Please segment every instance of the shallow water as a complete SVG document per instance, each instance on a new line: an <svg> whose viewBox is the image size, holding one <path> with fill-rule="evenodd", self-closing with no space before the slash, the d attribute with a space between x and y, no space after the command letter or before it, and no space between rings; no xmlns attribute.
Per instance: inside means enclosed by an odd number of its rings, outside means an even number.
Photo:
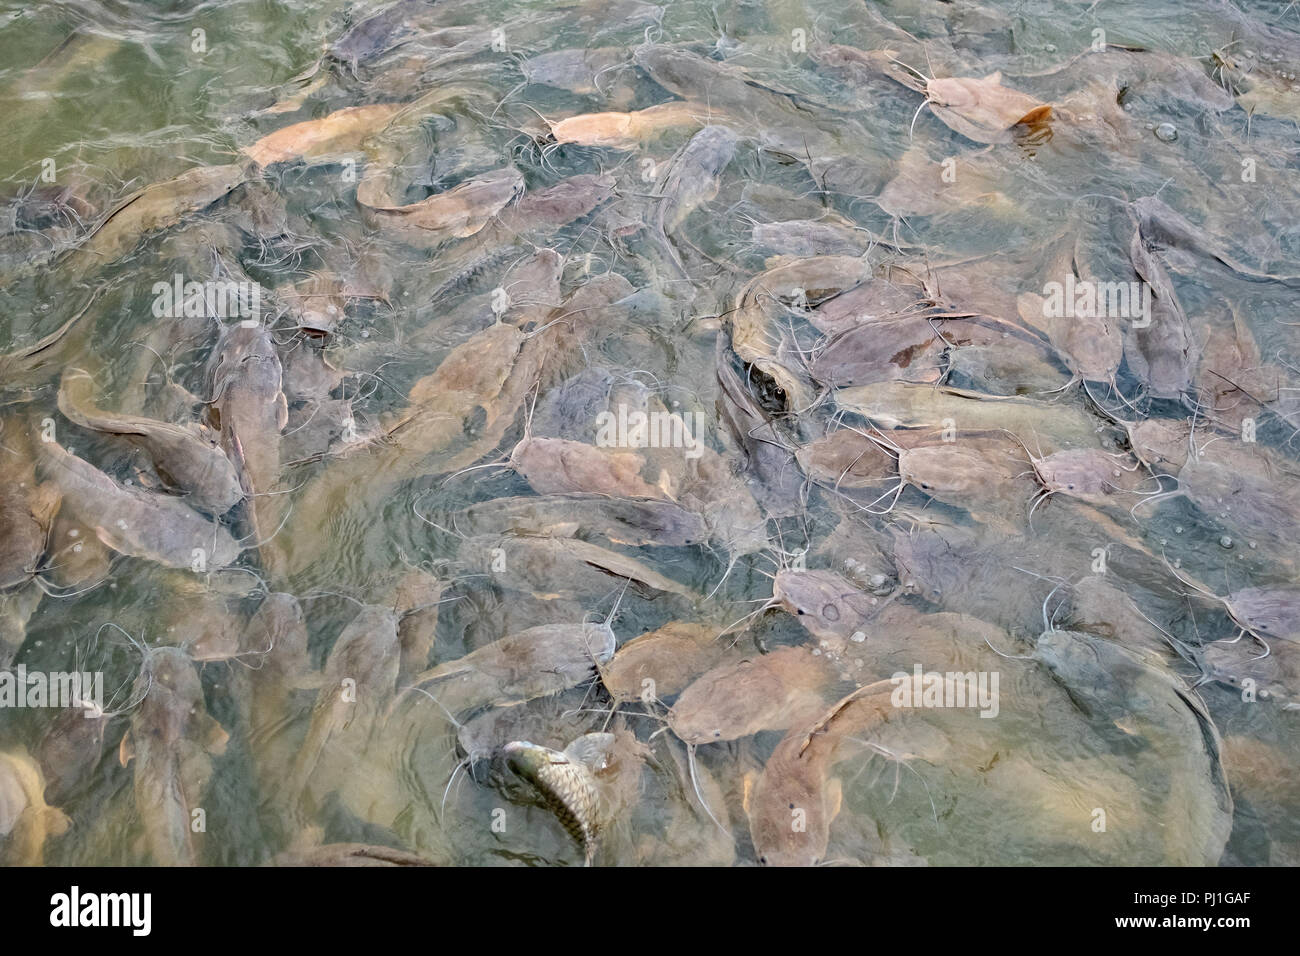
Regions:
<svg viewBox="0 0 1300 956"><path fill-rule="evenodd" d="M280 361L322 356L341 374L328 397L347 400L362 439L390 427L413 385L503 312L490 302L510 269L539 248L561 254L560 297L609 272L636 291L579 323L468 461L448 462L491 428L491 401L475 405L449 449L390 472L365 440L313 444L308 391L286 372L282 467L273 486L276 527L256 527L246 504L221 519L246 547L232 569L168 570L141 556L118 555L93 580L64 587L53 577L69 543L51 538L42 556L44 590L14 658L30 672L101 671L111 718L84 774L54 803L73 825L43 842L47 864L163 863L148 836L160 810L137 795L140 759L124 765L118 748L140 707L133 685L154 645L193 646L202 619L241 634L267 591L293 593L303 606L308 653L273 721L251 734L245 714L266 660L256 652L197 662L206 710L230 736L200 794L186 793L196 863L253 865L318 844L381 843L445 865L581 865L584 853L546 808L526 802L488 758L458 772L457 721L402 678L359 688L365 713L325 742L302 794L284 792L317 708L333 694L330 652L362 603L392 606L401 575L419 569L444 582L433 649L412 670L443 664L534 624L609 620L620 645L676 620L706 623L738 657L793 644L833 657L796 615L765 606L777 568L834 569L861 587L877 573L894 604L837 658L819 692L827 707L860 684L920 668L999 676L999 712L914 708L879 728L832 768L844 791L822 861L873 864L1292 864L1299 861L1295 670L1256 696L1197 667L1206 650L1253 646L1221 606L1182 579L1227 596L1246 587L1297 588L1293 526L1260 520L1262 500L1142 496L1176 487L1169 477L1091 505L1058 493L1035 506L1030 454L1087 444L1128 463L1124 421L1196 421L1194 444L1232 469L1266 456L1270 497L1297 500L1295 276L1300 275L1300 196L1294 127L1300 113L1300 10L1283 3L930 2L593 3L0 3L0 104L5 120L0 261L0 353L25 347L86 310L36 381L0 381L3 424L36 438L43 430L117 480L157 490L160 476L132 443L73 426L55 405L63 367L92 371L98 406L162 416L168 382L212 400L211 358L226 317L156 318L156 283L237 275L258 283ZM943 310L996 317L986 364L949 372L948 385L1034 403L1037 418L975 410L951 423L957 439L1007 428L1023 443L1022 476L953 494L883 483L868 495L800 475L775 505L718 406L716 341L736 328L737 296L781 252L753 240L754 223L811 219L841 223L873 267L920 276ZM698 508L707 521L748 493L766 506L765 549L712 542L638 546L586 529L566 532L640 562L687 592L671 594L576 558L469 560L467 505L536 493L508 457L533 426L592 445L598 428L571 379L584 369L608 369L603 399L701 415L705 460L683 448L654 448L639 477L678 502L703 464L720 458L741 489ZM695 751L713 822L693 791L683 746L661 728L672 700L615 704L597 681L521 702L515 733L560 751L579 734L624 726L651 748L626 806L604 827L598 865L757 863L744 798L785 731L769 728ZM1193 223L1200 245L1147 241L1170 277L1195 344L1183 394L1159 396L1132 361L1137 329L1123 328L1126 359L1109 381L1076 382L1065 351L1022 302L1064 276L1053 253L1068 241L1073 274L1102 281L1132 280L1130 201L1155 196ZM584 113L640 110L675 98L632 58L649 43L680 49L743 81L690 90L692 101L740 136L716 183L663 240L651 228L665 173L699 125L675 126L622 148L551 142L547 124ZM365 220L356 193L368 170L391 171L391 204L412 204L512 162L529 196L584 173L613 175L616 193L595 212L487 244L508 206L478 235L416 243ZM823 55L830 45L891 52L915 77L988 77L1055 108L1046 136L1011 121L986 143L962 136L901 82L834 69ZM1151 655L1143 681L1123 686L1108 668L1056 673L1034 649L1043 630L1085 630L1072 588L1096 575L1132 601L1151 628L1117 625L1107 639ZM129 238L120 254L86 263L72 255L120 201L192 169L244 161L247 181L232 193ZM462 86L404 130L257 170L241 152L275 130L350 107L402 102ZM864 420L815 387L795 412L751 371L751 385L792 445ZM522 65L543 53L604 50L612 65L554 86L525 82ZM299 284L320 274L350 286L327 335L298 328ZM0 707L0 750L37 752L60 711ZM388 9L412 32L341 56L324 53L352 26ZM792 368L822 341L796 305L772 328ZM1183 695L1205 709L1208 731L1160 722L1143 707ZM1257 350L1239 362L1208 344L1235 319ZM899 359L900 375L931 384L951 359L938 349L934 374ZM925 629L943 613L970 616L950 634ZM319 511L310 489L346 474ZM169 413L173 421L210 420L203 404ZM1215 775L1226 777L1232 804L1215 805ZM543 308L530 331L562 316ZM510 287L512 307L536 289ZM1287 655L1297 635L1270 639Z"/></svg>

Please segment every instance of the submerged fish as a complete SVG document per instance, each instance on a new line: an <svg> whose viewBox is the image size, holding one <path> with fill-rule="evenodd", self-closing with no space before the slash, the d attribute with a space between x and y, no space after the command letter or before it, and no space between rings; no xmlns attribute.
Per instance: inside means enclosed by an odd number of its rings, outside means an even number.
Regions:
<svg viewBox="0 0 1300 956"><path fill-rule="evenodd" d="M554 813L566 830L584 849L584 865L590 866L596 853L601 803L601 799L591 766L584 762L580 752L586 741L581 737L562 752L524 741L507 743L501 750L508 767L533 786L544 805Z"/></svg>
<svg viewBox="0 0 1300 956"><path fill-rule="evenodd" d="M498 755L507 768L529 788L528 797L553 812L564 828L583 849L585 866L591 866L599 849L604 832L638 795L641 770L649 751L628 731L617 727L614 732L588 733L573 740L562 752L527 741L513 741L504 745Z"/></svg>
<svg viewBox="0 0 1300 956"><path fill-rule="evenodd" d="M209 521L176 498L153 494L120 483L55 442L41 442L38 453L43 470L62 492L64 505L73 515L90 528L105 545L122 553L155 561L170 567L197 570L225 567L234 562L242 548L225 527Z"/></svg>
<svg viewBox="0 0 1300 956"><path fill-rule="evenodd" d="M237 473L211 430L197 423L183 426L136 416L117 415L101 410L92 403L94 381L90 374L76 369L67 369L64 373L58 396L59 408L69 419L81 427L124 437L143 448L151 457L160 476L186 493L194 506L217 516L224 514L244 496Z"/></svg>
<svg viewBox="0 0 1300 956"><path fill-rule="evenodd" d="M59 810L46 804L44 796L45 784L39 765L24 750L20 749L0 753L0 863L10 866L41 866L44 861L44 848L47 838L65 833L71 825L70 819Z"/></svg>
<svg viewBox="0 0 1300 956"><path fill-rule="evenodd" d="M137 811L144 825L146 847L155 866L193 866L200 861L200 847L191 823L214 771L210 755L224 754L229 736L206 710L199 675L187 654L177 648L161 647L150 650L134 692L141 700L118 752L123 767L134 761L134 793Z"/></svg>

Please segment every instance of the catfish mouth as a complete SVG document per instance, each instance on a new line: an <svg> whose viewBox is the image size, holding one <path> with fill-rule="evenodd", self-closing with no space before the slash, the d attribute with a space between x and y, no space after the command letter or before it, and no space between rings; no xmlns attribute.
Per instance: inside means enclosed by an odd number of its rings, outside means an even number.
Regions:
<svg viewBox="0 0 1300 956"><path fill-rule="evenodd" d="M744 368L746 382L750 384L750 392L764 412L772 416L785 415L790 413L788 393L777 382L774 377L752 364L746 364Z"/></svg>

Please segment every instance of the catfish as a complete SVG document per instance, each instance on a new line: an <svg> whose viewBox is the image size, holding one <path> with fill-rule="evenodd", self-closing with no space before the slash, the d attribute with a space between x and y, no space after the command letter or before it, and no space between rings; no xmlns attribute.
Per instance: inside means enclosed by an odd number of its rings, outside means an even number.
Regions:
<svg viewBox="0 0 1300 956"><path fill-rule="evenodd" d="M224 753L229 736L207 712L198 675L187 653L173 647L150 648L133 693L141 700L118 750L122 766L133 764L135 806L144 827L144 840L152 864L164 866L192 866L201 862L201 848L192 825L192 812L202 807L203 796L214 772L210 756Z"/></svg>
<svg viewBox="0 0 1300 956"><path fill-rule="evenodd" d="M734 740L766 730L784 730L809 718L824 706L824 694L837 680L829 665L806 647L780 647L767 654L732 663L725 663L702 674L683 691L668 714L667 721L674 734L689 746Z"/></svg>
<svg viewBox="0 0 1300 956"><path fill-rule="evenodd" d="M412 685L434 697L447 713L455 715L467 714L486 706L522 702L564 690L596 675L598 666L609 661L614 652L615 638L609 624L559 623L535 626L503 637L455 660L445 662L416 676Z"/></svg>
<svg viewBox="0 0 1300 956"><path fill-rule="evenodd" d="M70 828L72 822L63 812L47 804L44 797L45 783L39 766L22 748L0 753L0 862L7 866L40 866L44 864L45 844L50 837L60 836Z"/></svg>
<svg viewBox="0 0 1300 956"><path fill-rule="evenodd" d="M150 493L133 486L125 486L55 442L41 442L37 456L43 472L62 492L63 506L74 517L92 530L98 539L113 550L175 568L224 568L235 562L243 548L224 526L211 522L177 498Z"/></svg>
<svg viewBox="0 0 1300 956"><path fill-rule="evenodd" d="M18 417L0 420L0 591L16 587L29 581L40 567L60 501L59 487L52 483L38 484L32 448L24 425Z"/></svg>
<svg viewBox="0 0 1300 956"><path fill-rule="evenodd" d="M279 528L284 498L272 494L280 479L281 468L280 449L281 434L288 421L287 400L283 390L283 368L268 329L262 325L250 326L241 323L224 328L209 365L213 407L218 417L222 447L238 470L244 492L251 502L253 534L258 542L266 542Z"/></svg>
<svg viewBox="0 0 1300 956"><path fill-rule="evenodd" d="M399 615L392 608L365 604L337 637L327 657L320 689L311 713L309 728L283 784L274 798L289 814L319 806L321 801L341 784L341 776L352 771L356 753L363 752L380 726L394 697L400 664Z"/></svg>
<svg viewBox="0 0 1300 956"><path fill-rule="evenodd" d="M144 449L151 458L160 477L186 494L189 503L198 509L219 517L241 500L243 493L236 470L221 448L217 435L205 426L197 423L181 426L136 416L118 415L103 411L92 404L94 380L90 374L77 369L65 369L58 397L59 409L75 424L91 430L122 436Z"/></svg>

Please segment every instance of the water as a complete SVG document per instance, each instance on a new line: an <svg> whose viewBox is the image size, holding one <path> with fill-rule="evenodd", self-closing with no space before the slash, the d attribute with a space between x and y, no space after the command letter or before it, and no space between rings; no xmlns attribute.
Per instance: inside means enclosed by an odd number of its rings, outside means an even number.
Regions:
<svg viewBox="0 0 1300 956"><path fill-rule="evenodd" d="M67 537L46 547L47 593L22 626L15 660L32 672L101 670L113 711L87 771L55 802L74 825L43 844L47 864L159 863L151 832L161 811L135 792L141 760L123 765L143 647L194 643L202 619L218 634L244 632L267 587L300 598L308 653L271 721L251 732L246 715L264 660L258 653L198 662L206 709L231 736L209 754L211 781L185 808L203 811L193 857L202 864L257 864L287 850L347 842L384 844L452 865L580 865L583 851L489 759L457 774L456 725L427 696L395 693L412 675L536 624L611 618L620 643L678 620L723 630L770 598L775 566L835 570L858 584L881 574L897 599L819 688L827 707L860 683L922 668L1000 675L999 717L942 709L908 711L833 765L842 790L824 859L899 864L1293 863L1300 859L1289 639L1270 640L1282 667L1269 698L1217 679L1195 686L1215 729L1206 740L1147 721L1138 698L1172 692L1052 674L1034 648L1043 629L1080 626L1081 602L1069 587L1099 575L1159 628L1103 635L1157 655L1151 671L1191 687L1201 675L1160 636L1199 654L1240 632L1221 606L1185 581L1226 596L1247 587L1295 587L1291 528L1250 517L1260 500L1141 499L1171 479L1086 504L1057 493L1032 512L1033 476L955 496L902 489L884 481L868 495L802 481L774 509L718 410L715 347L721 329L737 339L737 296L779 251L754 241L754 223L812 219L839 224L878 269L891 262L947 308L1003 319L978 363L954 365L950 385L1036 401L1048 418L956 419L957 445L979 430L1011 428L1033 453L1088 444L1129 462L1123 421L1196 417L1195 443L1209 455L1268 455L1271 496L1295 500L1293 282L1300 253L1294 122L1300 115L1300 15L1284 2L1102 3L767 2L642 4L400 3L380 41L326 50L383 3L0 3L0 97L5 123L0 352L24 347L88 310L35 381L5 381L4 427L36 437L48 417L59 441L118 480L158 487L149 459L127 441L72 426L54 404L62 367L90 370L100 407L205 422L220 321L155 318L156 282L241 276L259 284L286 376L288 418L270 528L255 528L245 507L222 519L248 545L240 570L173 570L122 554L73 581ZM705 416L703 442L741 489L694 507L708 519L747 493L769 505L768 548L640 545L548 524L668 576L693 597L667 594L581 560L540 559L499 569L466 560L464 507L535 492L517 468L457 469L507 460L531 410L590 445L596 424L563 384L584 368L609 369L617 401ZM697 748L698 777L725 832L699 806L680 745L660 729L669 703L612 705L595 682L522 703L514 732L559 750L585 731L624 727L650 748L629 800L606 828L598 864L755 863L745 801L785 729ZM415 470L386 473L360 441L392 427L413 385L497 319L492 292L537 247L559 251L561 296L611 272L635 290L574 331L509 402L472 405L453 444ZM1131 360L1084 393L1028 295L1064 278L1055 249L1080 280L1133 279L1129 201L1154 195L1189 220L1207 245L1155 241L1196 341L1186 395L1154 395ZM549 141L547 124L582 113L643 110L674 98L632 59L647 42L679 47L752 86L716 82L686 90L702 112L742 134L713 191L668 232L687 277L651 229L665 170L699 125L681 122L618 149ZM217 201L130 236L118 254L88 265L67 254L125 197L193 169L242 161L240 151L278 129L350 107L410 102L434 89L448 94L419 119L320 156L271 166ZM414 570L448 583L430 656L377 691L361 681L362 718L326 742L301 794L283 794L317 708L332 699L330 652L362 602L393 607L398 579ZM415 204L511 162L531 196L577 175L612 174L618 192L594 214L518 230L415 244L366 220L357 184L379 169L391 205ZM903 78L1001 75L1004 86L1054 106L1048 134L1021 127L975 142L902 82L834 68L830 46L892 50ZM788 443L805 444L840 422L829 394L763 388L758 392ZM816 642L797 616L773 608L718 639L739 655ZM677 447L645 453L640 479L686 507L700 466ZM0 710L2 749L36 753L59 713L51 708ZM330 334L304 336L294 325L307 281L340 280ZM821 342L796 308L768 331L787 342L773 358L795 369ZM526 85L520 65L546 53L586 49L591 70ZM326 449L312 430L332 413L308 394L321 356L339 373L315 396L352 402ZM1169 783L1211 802L1220 763L1234 797L1226 848L1214 847L1215 816ZM318 512L308 491L328 474L349 474ZM906 373L931 384L948 361L938 349ZM1052 434L1055 411L1084 416L1084 434ZM453 453L493 430L497 435L452 469ZM1238 326L1257 351L1212 343ZM4 595L14 612L36 594L31 584ZM904 539L933 560L899 563ZM508 287L513 304L536 290Z"/></svg>

